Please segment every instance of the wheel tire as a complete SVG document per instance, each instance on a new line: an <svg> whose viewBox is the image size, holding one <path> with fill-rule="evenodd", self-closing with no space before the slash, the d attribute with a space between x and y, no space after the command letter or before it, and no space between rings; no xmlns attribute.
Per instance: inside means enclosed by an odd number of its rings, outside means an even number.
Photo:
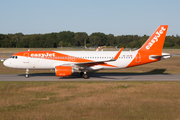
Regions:
<svg viewBox="0 0 180 120"><path fill-rule="evenodd" d="M83 75L84 79L88 79L90 77L86 74Z"/></svg>
<svg viewBox="0 0 180 120"><path fill-rule="evenodd" d="M27 74L24 76L27 78L30 76Z"/></svg>
<svg viewBox="0 0 180 120"><path fill-rule="evenodd" d="M84 73L82 72L80 72L80 76L82 77Z"/></svg>

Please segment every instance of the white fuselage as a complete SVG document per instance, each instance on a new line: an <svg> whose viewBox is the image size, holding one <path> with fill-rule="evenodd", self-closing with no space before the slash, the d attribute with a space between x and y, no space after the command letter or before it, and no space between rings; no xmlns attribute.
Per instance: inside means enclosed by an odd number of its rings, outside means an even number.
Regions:
<svg viewBox="0 0 180 120"><path fill-rule="evenodd" d="M21 56L17 56L17 58L11 58L7 59L4 63L5 66L13 68L24 69L53 69L56 67L54 66L69 65L74 65L80 62L75 62L77 58L78 59L82 59L91 60L96 62L98 61L109 60L113 58L117 53L117 51L55 51L53 52L64 54L70 56L75 56L73 57L69 57L55 56L47 57L40 55L38 57L38 53L36 56L29 55L30 57ZM100 65L91 66L86 69L90 70L107 69L111 69L124 68L128 66L136 56L138 52L139 51L122 51L122 52L116 61L107 62L108 64L108 66Z"/></svg>

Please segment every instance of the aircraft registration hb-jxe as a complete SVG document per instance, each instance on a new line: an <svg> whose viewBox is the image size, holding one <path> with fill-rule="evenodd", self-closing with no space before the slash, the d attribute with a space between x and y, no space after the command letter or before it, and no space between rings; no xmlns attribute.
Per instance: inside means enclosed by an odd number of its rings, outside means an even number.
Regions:
<svg viewBox="0 0 180 120"><path fill-rule="evenodd" d="M64 77L65 76L69 76L73 74L71 73L79 72L81 76L83 76L85 79L88 78L87 71L95 70L108 69L113 69L126 68L134 66L136 66L148 63L154 62L171 57L171 55L167 53L162 53L162 49L163 47L166 34L168 27L168 25L160 25L157 29L152 35L144 44L141 48L135 51L122 51L123 49L122 47L118 52L114 51L27 51L16 53L9 58L10 59L5 60L3 64L6 66L11 68L26 69L26 73L25 77L29 77L29 69L55 69L55 72L56 76Z"/></svg>

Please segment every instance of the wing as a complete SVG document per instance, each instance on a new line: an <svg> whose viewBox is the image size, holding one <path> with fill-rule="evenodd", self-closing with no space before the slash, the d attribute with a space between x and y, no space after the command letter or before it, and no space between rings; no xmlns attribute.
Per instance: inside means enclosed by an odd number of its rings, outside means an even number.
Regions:
<svg viewBox="0 0 180 120"><path fill-rule="evenodd" d="M122 53L123 48L123 46L118 52L114 58L109 60L100 61L88 62L77 63L76 65L83 64L90 64L99 63L103 63L108 62L115 61L119 58L121 51Z"/></svg>
<svg viewBox="0 0 180 120"><path fill-rule="evenodd" d="M96 65L107 65L106 61L107 62L116 61L119 57L123 49L123 46L118 52L113 59L99 61L85 62L77 63L67 64L63 64L60 66L75 66L80 68L78 69L84 69L84 68Z"/></svg>

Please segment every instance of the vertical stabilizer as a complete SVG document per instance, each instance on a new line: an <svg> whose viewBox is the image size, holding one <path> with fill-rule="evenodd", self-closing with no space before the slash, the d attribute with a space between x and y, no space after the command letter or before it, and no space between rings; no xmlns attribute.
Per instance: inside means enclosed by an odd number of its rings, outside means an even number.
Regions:
<svg viewBox="0 0 180 120"><path fill-rule="evenodd" d="M161 60L162 56L163 58L162 51L166 35L167 29L168 29L168 25L160 25L156 30L144 44L137 52L137 54L133 61L126 67L130 67L139 65L148 63L157 61Z"/></svg>
<svg viewBox="0 0 180 120"><path fill-rule="evenodd" d="M144 44L139 50L140 51L147 52L155 54L160 54L158 55L162 54L162 51L166 35L167 29L168 29L168 25L160 25L157 29L151 36Z"/></svg>

